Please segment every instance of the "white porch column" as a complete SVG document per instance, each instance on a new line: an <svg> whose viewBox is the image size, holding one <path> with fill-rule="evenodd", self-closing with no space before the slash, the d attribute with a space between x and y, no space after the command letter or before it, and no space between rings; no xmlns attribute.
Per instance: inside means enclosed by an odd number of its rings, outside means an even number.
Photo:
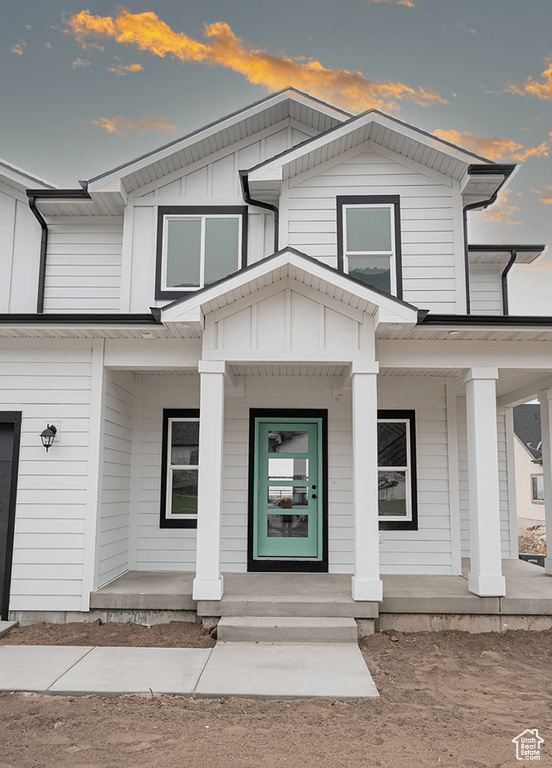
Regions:
<svg viewBox="0 0 552 768"><path fill-rule="evenodd" d="M352 365L352 437L353 471L354 545L354 575L352 579L352 596L354 600L375 601L382 601L382 584L379 571L378 481L377 412L377 382L378 364L374 363L370 366Z"/></svg>
<svg viewBox="0 0 552 768"><path fill-rule="evenodd" d="M466 384L470 528L471 552L471 567L468 579L469 591L480 596L505 596L505 580L502 574L501 559L498 454L496 389L497 368L470 368L463 377Z"/></svg>
<svg viewBox="0 0 552 768"><path fill-rule="evenodd" d="M200 374L200 419L199 444L198 513L197 541L196 550L196 574L193 584L193 600L217 600L223 597L223 578L221 572L221 557L220 553L221 535L222 475L224 410L224 389L225 363L221 361L199 361L198 370Z"/></svg>
<svg viewBox="0 0 552 768"><path fill-rule="evenodd" d="M552 543L552 390L549 389L538 393L538 397L540 404L541 428L542 452L545 517L545 524L547 537ZM545 560L545 572L552 575L552 546L549 546Z"/></svg>

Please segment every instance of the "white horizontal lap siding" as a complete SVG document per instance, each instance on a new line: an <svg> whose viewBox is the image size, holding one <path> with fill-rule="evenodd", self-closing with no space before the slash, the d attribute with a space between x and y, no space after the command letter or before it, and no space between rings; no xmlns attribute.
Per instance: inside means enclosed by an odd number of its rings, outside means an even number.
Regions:
<svg viewBox="0 0 552 768"><path fill-rule="evenodd" d="M130 504L133 428L134 373L108 370L106 374L104 404L103 433L103 462L101 470L101 503L98 527L97 571L96 581L98 585L106 584L129 569Z"/></svg>
<svg viewBox="0 0 552 768"><path fill-rule="evenodd" d="M87 488L91 370L91 350L82 344L68 343L62 350L47 342L34 349L31 344L6 345L2 352L0 371L0 410L22 411L22 426L10 606L10 610L44 610L61 611L81 609ZM58 426L58 432L52 447L46 455L39 436L48 422Z"/></svg>
<svg viewBox="0 0 552 768"><path fill-rule="evenodd" d="M161 464L163 409L189 408L196 410L199 406L199 375L154 375L144 374L135 385L141 388L142 407L141 414L135 414L135 424L141 436L135 457L137 472L133 474L133 498L135 502L131 511L132 539L137 570L170 571L195 571L196 555L196 529L160 529Z"/></svg>
<svg viewBox="0 0 552 768"><path fill-rule="evenodd" d="M469 272L470 278L470 291L471 313L476 315L483 314L499 315L503 314L502 288L502 268L495 265L477 264L470 264Z"/></svg>
<svg viewBox="0 0 552 768"><path fill-rule="evenodd" d="M445 574L451 573L452 563L450 507L445 384L433 383L426 378L409 377L400 382L380 377L378 384L378 407L387 410L415 410L418 517L418 531L381 531L380 566L382 573Z"/></svg>
<svg viewBox="0 0 552 768"><path fill-rule="evenodd" d="M65 220L49 223L49 234L45 286L44 307L46 312L114 312L120 309L121 279L122 239L123 226L121 218L88 217L71 221Z"/></svg>
<svg viewBox="0 0 552 768"><path fill-rule="evenodd" d="M415 305L441 312L456 312L454 220L453 193L451 187L400 163L373 152L353 155L344 162L332 166L315 175L301 176L291 182L288 191L288 235L289 245L336 267L337 243L336 200L337 195L400 195L402 260L403 264L403 298Z"/></svg>

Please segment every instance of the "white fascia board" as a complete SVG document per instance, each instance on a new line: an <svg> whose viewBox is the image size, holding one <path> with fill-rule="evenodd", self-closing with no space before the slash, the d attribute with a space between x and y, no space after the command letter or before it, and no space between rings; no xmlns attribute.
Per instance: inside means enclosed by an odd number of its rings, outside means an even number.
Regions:
<svg viewBox="0 0 552 768"><path fill-rule="evenodd" d="M410 139L417 144L421 144L447 155L456 160L466 163L466 167L477 162L487 162L482 158L418 129L399 122L385 115L375 112L368 112L358 117L354 117L337 128L333 128L314 139L310 139L282 154L273 160L254 167L249 170L249 182L275 178L274 173L277 168L282 175L285 167L298 159L371 123L376 123L398 134Z"/></svg>
<svg viewBox="0 0 552 768"><path fill-rule="evenodd" d="M0 159L0 180L2 180L9 186L14 187L21 191L31 188L57 189L58 187L19 168L5 161Z"/></svg>
<svg viewBox="0 0 552 768"><path fill-rule="evenodd" d="M161 317L163 323L176 322L191 322L186 319L190 314L200 311L213 300L255 281L259 278L288 266L296 267L295 279L301 279L297 273L303 272L318 279L321 284L336 287L348 294L364 300L369 304L367 311L374 315L382 312L386 322L402 322L415 324L417 320L417 309L375 292L368 287L354 282L336 271L329 272L325 266L306 259L295 253L286 250L276 256L260 262L251 268L238 273L210 289L202 292L164 310ZM324 293L323 287L319 292Z"/></svg>

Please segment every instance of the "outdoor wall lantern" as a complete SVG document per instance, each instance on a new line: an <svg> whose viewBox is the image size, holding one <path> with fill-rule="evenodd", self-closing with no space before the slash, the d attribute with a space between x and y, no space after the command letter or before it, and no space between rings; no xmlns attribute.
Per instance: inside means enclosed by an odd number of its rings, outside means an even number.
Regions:
<svg viewBox="0 0 552 768"><path fill-rule="evenodd" d="M47 424L47 427L40 435L42 443L46 450L47 454L49 449L52 446L57 430L55 426Z"/></svg>

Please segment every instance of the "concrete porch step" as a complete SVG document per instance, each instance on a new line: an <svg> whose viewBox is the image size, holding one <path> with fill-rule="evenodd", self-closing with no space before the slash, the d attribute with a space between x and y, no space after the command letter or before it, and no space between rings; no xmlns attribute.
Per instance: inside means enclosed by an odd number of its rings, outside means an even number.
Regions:
<svg viewBox="0 0 552 768"><path fill-rule="evenodd" d="M345 618L244 616L227 617L220 618L217 629L217 639L222 642L300 643L356 643L358 639L357 624L353 618Z"/></svg>

